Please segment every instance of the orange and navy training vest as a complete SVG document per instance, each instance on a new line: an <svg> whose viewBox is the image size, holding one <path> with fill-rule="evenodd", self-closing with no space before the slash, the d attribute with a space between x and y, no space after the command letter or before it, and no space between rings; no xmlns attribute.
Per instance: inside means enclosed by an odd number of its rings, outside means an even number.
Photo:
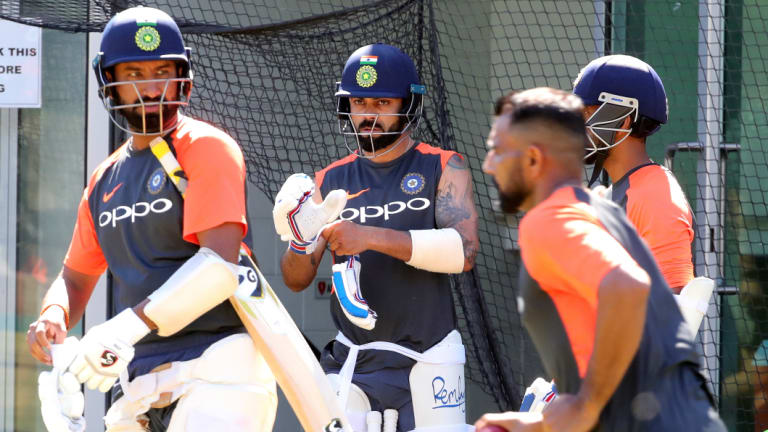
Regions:
<svg viewBox="0 0 768 432"><path fill-rule="evenodd" d="M618 206L583 189L574 187L562 187L527 213L520 222L519 237L522 261L519 291L522 320L539 353L549 377L554 379L559 392L577 394L586 372L595 343L599 287L604 277L617 267L640 267L651 277L651 284L643 333L639 348L617 389L604 409L601 419L601 430L643 430L642 423L630 415L636 397L644 393L651 394L659 389L659 380L674 368L685 368L695 382L698 378L698 355L694 347L693 336L649 250ZM674 419L675 413L661 407L662 420Z"/></svg>
<svg viewBox="0 0 768 432"><path fill-rule="evenodd" d="M185 200L179 193L150 149L134 151L126 144L122 146L98 167L91 177L82 197L72 240L64 262L67 267L86 274L97 275L108 269L112 280L111 313L115 314L139 303L159 287L199 249L197 234L228 222L240 224L246 234L245 166L241 150L230 136L207 123L184 117L178 127L167 137L189 181ZM142 374L163 363L194 358L216 340L244 330L230 303L225 301L170 337L159 337L153 332L137 343L135 356L129 367L131 375Z"/></svg>
<svg viewBox="0 0 768 432"><path fill-rule="evenodd" d="M613 185L611 199L625 210L628 218L632 222L641 238L646 241L667 283L677 292L694 278L691 244L694 238L693 217L687 200L677 180L669 170L655 163L648 163L632 169Z"/></svg>
<svg viewBox="0 0 768 432"><path fill-rule="evenodd" d="M347 190L348 200L340 218L364 225L407 231L413 229L437 229L435 217L435 199L440 178L448 160L456 154L421 142L393 161L380 163L352 155L335 162L316 174L316 181L324 197L333 189ZM376 326L370 331L357 327L348 320L336 301L331 302L331 314L336 327L357 345L379 340L391 342L422 352L441 340L456 327L456 320L448 275L418 269L388 255L369 250L360 254L361 268L360 283L362 292L369 305L378 315ZM414 361L401 355L385 351L366 350L359 353L356 371L365 372L387 367L407 367L413 365ZM335 344L343 354L335 355L337 361L343 362L347 349L339 344ZM334 260L339 263L347 258L338 256Z"/></svg>

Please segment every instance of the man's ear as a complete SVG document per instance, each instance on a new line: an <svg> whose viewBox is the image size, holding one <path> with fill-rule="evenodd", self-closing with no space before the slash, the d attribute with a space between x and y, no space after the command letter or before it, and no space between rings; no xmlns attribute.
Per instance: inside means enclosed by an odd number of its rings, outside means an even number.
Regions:
<svg viewBox="0 0 768 432"><path fill-rule="evenodd" d="M624 120L621 126L622 129L629 129L632 125L633 121L632 116L628 115Z"/></svg>
<svg viewBox="0 0 768 432"><path fill-rule="evenodd" d="M533 178L537 178L541 175L543 167L543 153L540 147L534 144L529 146L525 151L524 169L528 171Z"/></svg>
<svg viewBox="0 0 768 432"><path fill-rule="evenodd" d="M627 116L622 122L620 126L618 126L619 129L623 129L628 130L632 127L633 121L632 116ZM620 132L616 131L614 137L614 141L617 142L625 138L627 136L632 134L625 132Z"/></svg>

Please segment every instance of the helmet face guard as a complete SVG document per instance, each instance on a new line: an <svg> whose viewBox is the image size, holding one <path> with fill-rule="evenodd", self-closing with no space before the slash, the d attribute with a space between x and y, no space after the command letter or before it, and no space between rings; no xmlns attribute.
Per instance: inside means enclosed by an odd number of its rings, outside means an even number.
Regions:
<svg viewBox="0 0 768 432"><path fill-rule="evenodd" d="M401 136L417 128L423 114L423 96L426 90L425 86L412 84L410 89L411 93L409 97L403 98L404 104L399 113L384 114L378 113L351 113L351 107L350 98L361 97L371 97L362 95L337 96L337 105L338 131L343 136L345 145L350 153L356 153L359 157L372 158L386 154L398 147L402 139L396 140L396 145L392 145L389 149L382 151L376 151L376 138L383 136ZM385 131L383 127L381 132L360 132L352 119L352 116L374 117L371 131L377 126L381 117L396 117L402 126L401 130L393 131ZM366 155L366 147L371 149ZM337 91L340 84L337 82Z"/></svg>
<svg viewBox="0 0 768 432"><path fill-rule="evenodd" d="M421 84L416 67L412 59L398 48L390 45L378 43L361 47L351 54L344 67L341 79L336 86L336 109L339 133L343 136L345 145L350 152L365 158L374 158L392 151L404 141L404 135L417 128L423 112L423 102L426 87ZM403 105L398 113L385 114L377 113L352 113L350 98L385 98L402 99ZM384 117L396 117L398 130L387 131L382 127L382 132L372 132ZM352 118L354 116L373 118L373 124L370 132L361 133Z"/></svg>
<svg viewBox="0 0 768 432"><path fill-rule="evenodd" d="M601 92L597 101L602 102L598 109L586 120L585 125L589 133L587 134L589 145L586 149L584 160L590 161L599 152L605 151L616 146L624 141L632 132L632 126L637 121L639 108L637 99L615 95L605 92ZM627 118L631 118L630 127L625 129L621 127ZM617 141L615 139L618 132L626 133L623 137Z"/></svg>
<svg viewBox="0 0 768 432"><path fill-rule="evenodd" d="M113 123L120 129L134 135L163 135L174 129L180 120L180 115L169 115L177 112L179 108L188 105L191 95L193 75L191 60L191 49L185 46L179 29L174 20L166 13L157 9L140 6L125 10L115 15L108 23L103 32L99 54L93 59L92 66L99 84L99 95ZM168 78L128 81L114 81L114 66L121 63L148 61L166 60L172 61L180 71L178 78ZM159 100L146 101L140 90L142 85L161 83L163 90ZM128 129L116 118L115 113L119 113L126 118L127 110L135 110L139 112L141 120L139 125L134 121ZM117 100L117 86L129 86L136 98L129 101ZM159 123L150 127L146 110L151 107L158 107ZM175 100L169 99L168 94L173 85L178 87L178 95ZM107 75L111 67L113 77Z"/></svg>
<svg viewBox="0 0 768 432"><path fill-rule="evenodd" d="M179 78L169 78L127 81L116 81L100 83L99 95L110 118L117 128L134 135L164 135L177 127L179 121L178 108L188 106L191 94L192 80L190 72L187 77ZM131 110L140 107L142 125L139 129L127 128L117 119L116 114L122 114L120 110ZM145 101L138 86L162 82L163 90L159 101ZM127 86L131 87L136 98L134 103L117 102L115 89L119 86ZM146 107L158 107L159 123L157 128L153 130L148 129ZM173 85L178 86L178 100L167 99L168 90ZM175 107L176 115L164 119L166 108Z"/></svg>

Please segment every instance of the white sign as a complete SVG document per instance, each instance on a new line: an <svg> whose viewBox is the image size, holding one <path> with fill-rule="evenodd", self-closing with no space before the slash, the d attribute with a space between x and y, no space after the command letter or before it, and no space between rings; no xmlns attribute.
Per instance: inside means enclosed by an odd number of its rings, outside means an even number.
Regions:
<svg viewBox="0 0 768 432"><path fill-rule="evenodd" d="M41 53L41 28L21 24L10 21L0 19L0 108L39 108L41 104Z"/></svg>

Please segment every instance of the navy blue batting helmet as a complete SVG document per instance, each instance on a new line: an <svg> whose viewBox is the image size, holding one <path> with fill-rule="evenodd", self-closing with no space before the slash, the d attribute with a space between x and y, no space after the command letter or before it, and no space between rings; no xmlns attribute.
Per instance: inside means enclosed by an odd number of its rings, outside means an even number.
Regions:
<svg viewBox="0 0 768 432"><path fill-rule="evenodd" d="M593 132L589 136L591 147L587 149L586 157L588 162L596 153L618 145L630 135L644 138L656 132L668 119L668 104L665 90L660 78L651 66L639 59L626 55L609 55L594 60L582 69L574 83L573 93L581 98L585 106L600 106L586 122L587 129ZM622 128L627 117L632 119L629 128ZM625 132L624 137L616 141L617 132Z"/></svg>
<svg viewBox="0 0 768 432"><path fill-rule="evenodd" d="M415 65L409 56L396 47L384 44L374 44L362 47L355 51L348 59L343 70L342 77L336 96L349 97L378 98L408 98L412 93L423 94L425 88L421 84Z"/></svg>
<svg viewBox="0 0 768 432"><path fill-rule="evenodd" d="M403 100L401 111L396 114L379 114L378 116L390 115L399 116L402 120L402 130L380 133L376 135L390 135L394 138L416 128L421 117L423 109L423 96L426 92L426 88L421 82L413 61L407 54L393 46L379 43L365 46L358 49L349 57L343 69L341 81L337 83L337 112L339 120L339 130L345 137L354 135L358 143L355 149L346 144L350 151L362 150L363 148L372 149L376 155L373 134L359 134L351 120L349 98L399 98ZM370 146L361 146L361 135L372 142ZM386 138L383 142L390 142Z"/></svg>
<svg viewBox="0 0 768 432"><path fill-rule="evenodd" d="M638 114L654 120L660 124L665 124L668 119L668 105L666 93L661 79L652 67L638 58L626 55L609 55L594 60L582 69L574 84L573 92L582 98L585 105L599 105L603 102L599 100L600 94L604 92L624 97L633 98L639 102Z"/></svg>
<svg viewBox="0 0 768 432"><path fill-rule="evenodd" d="M106 72L119 63L158 60L170 60L179 65L181 71L177 79L166 79L166 86L172 82L178 82L180 95L186 99L181 101L162 100L159 105L187 105L190 96L193 75L190 57L191 49L185 46L179 27L168 14L160 10L148 7L139 6L119 12L109 21L104 29L99 52L93 60L92 65L99 84L99 93L111 117L112 111L129 108L135 105L115 105L112 88L118 85L132 85L127 81L119 82L111 81ZM140 105L149 105L152 103L144 103L139 95ZM124 129L116 120L115 124ZM137 133L133 129L130 133Z"/></svg>

